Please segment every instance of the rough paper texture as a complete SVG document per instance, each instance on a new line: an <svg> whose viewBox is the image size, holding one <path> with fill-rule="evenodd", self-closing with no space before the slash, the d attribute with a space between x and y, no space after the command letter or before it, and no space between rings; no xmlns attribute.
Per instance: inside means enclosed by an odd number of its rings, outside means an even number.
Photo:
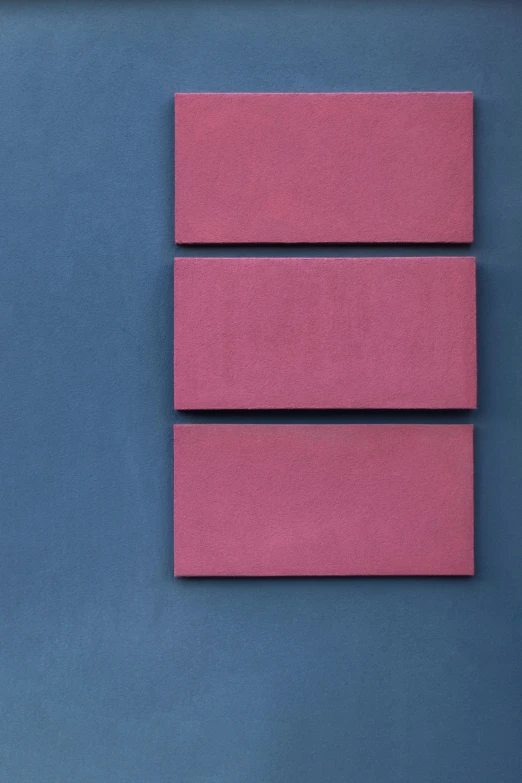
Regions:
<svg viewBox="0 0 522 783"><path fill-rule="evenodd" d="M473 99L471 92L454 93L178 94L175 98L175 232L177 243L350 243L471 242L473 238Z"/></svg>
<svg viewBox="0 0 522 783"><path fill-rule="evenodd" d="M175 263L175 355L174 366L175 407L179 409L298 408L474 408L476 402L475 259L457 256L453 258L176 258Z"/></svg>
<svg viewBox="0 0 522 783"><path fill-rule="evenodd" d="M178 425L174 427L174 563L176 576L398 575L473 575L473 474L472 427L468 425Z"/></svg>

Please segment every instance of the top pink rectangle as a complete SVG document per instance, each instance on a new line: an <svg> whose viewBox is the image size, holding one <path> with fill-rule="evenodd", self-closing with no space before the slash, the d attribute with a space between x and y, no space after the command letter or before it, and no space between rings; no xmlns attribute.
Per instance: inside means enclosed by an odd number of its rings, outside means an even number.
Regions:
<svg viewBox="0 0 522 783"><path fill-rule="evenodd" d="M211 243L467 243L473 241L473 93L423 93L286 93L176 94L175 99L175 237L178 244Z"/></svg>

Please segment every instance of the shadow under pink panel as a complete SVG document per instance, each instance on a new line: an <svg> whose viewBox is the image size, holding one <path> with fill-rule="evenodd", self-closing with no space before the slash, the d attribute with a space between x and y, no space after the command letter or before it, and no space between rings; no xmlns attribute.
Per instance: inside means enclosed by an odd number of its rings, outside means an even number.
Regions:
<svg viewBox="0 0 522 783"><path fill-rule="evenodd" d="M179 94L175 95L175 235L177 243L470 243L473 238L473 96L471 92L453 93Z"/></svg>
<svg viewBox="0 0 522 783"><path fill-rule="evenodd" d="M474 573L473 535L473 431L471 425L177 425L174 429L174 558L175 576L437 575L470 575Z"/></svg>
<svg viewBox="0 0 522 783"><path fill-rule="evenodd" d="M472 408L476 406L475 261L467 257L443 258L179 258L175 260L174 370L175 408L182 409L358 408Z"/></svg>

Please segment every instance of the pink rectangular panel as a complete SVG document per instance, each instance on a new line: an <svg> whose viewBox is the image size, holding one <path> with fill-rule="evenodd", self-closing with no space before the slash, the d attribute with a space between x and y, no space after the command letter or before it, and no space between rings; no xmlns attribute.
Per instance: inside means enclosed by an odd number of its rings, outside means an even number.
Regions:
<svg viewBox="0 0 522 783"><path fill-rule="evenodd" d="M175 99L175 234L177 243L384 243L437 242L470 243L473 237L473 93L424 93L362 93L176 94Z"/></svg>
<svg viewBox="0 0 522 783"><path fill-rule="evenodd" d="M174 561L176 576L432 575L472 575L474 571L473 534L473 437L471 425L178 425L174 427Z"/></svg>
<svg viewBox="0 0 522 783"><path fill-rule="evenodd" d="M476 401L475 259L471 258L191 258L175 258L174 355L175 408L182 409L347 408L474 408Z"/></svg>

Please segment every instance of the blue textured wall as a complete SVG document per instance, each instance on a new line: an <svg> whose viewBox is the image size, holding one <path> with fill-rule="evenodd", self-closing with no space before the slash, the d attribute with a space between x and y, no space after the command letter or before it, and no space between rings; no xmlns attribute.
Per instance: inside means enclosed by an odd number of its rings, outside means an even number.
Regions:
<svg viewBox="0 0 522 783"><path fill-rule="evenodd" d="M0 782L11 783L521 783L521 733L522 443L522 3L497 0L323 2L20 2L0 5L0 417L0 604ZM174 415L172 408L172 95L175 91L470 90L476 93L476 243L479 295L479 409L477 413L370 412ZM477 576L473 579L172 580L171 426L174 421L473 421L476 425ZM389 254L387 247L298 249L301 255ZM255 248L209 249L210 254L261 253ZM470 253L467 247L436 249L436 253ZM395 247L393 253L417 254L417 247ZM275 247L261 251L276 255L296 252Z"/></svg>

